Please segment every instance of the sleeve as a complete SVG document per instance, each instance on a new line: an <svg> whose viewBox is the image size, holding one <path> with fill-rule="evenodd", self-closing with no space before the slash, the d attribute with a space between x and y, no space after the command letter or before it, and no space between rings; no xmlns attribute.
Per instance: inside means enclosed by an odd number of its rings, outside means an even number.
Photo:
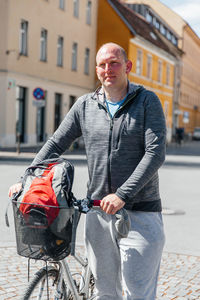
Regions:
<svg viewBox="0 0 200 300"><path fill-rule="evenodd" d="M144 102L144 154L141 160L129 178L124 182L122 186L117 189L116 194L118 196L125 201L133 201L134 197L151 179L157 172L160 167L163 163L165 159L166 143L166 126L165 119L161 103L157 96L151 92L147 92L146 98Z"/></svg>
<svg viewBox="0 0 200 300"><path fill-rule="evenodd" d="M52 154L55 154L59 156L68 149L74 140L82 135L82 133L80 123L80 116L81 102L82 104L81 98L79 98L72 107L70 111L69 111L60 125L51 138L49 138L47 142L44 145L36 156L32 163L33 164L39 163L40 162L45 159L49 158Z"/></svg>

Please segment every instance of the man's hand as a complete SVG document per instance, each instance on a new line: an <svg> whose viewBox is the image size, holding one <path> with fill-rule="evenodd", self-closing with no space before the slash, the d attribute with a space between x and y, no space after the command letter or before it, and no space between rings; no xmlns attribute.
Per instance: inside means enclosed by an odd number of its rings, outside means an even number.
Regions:
<svg viewBox="0 0 200 300"><path fill-rule="evenodd" d="M100 205L101 209L107 213L108 214L114 214L119 210L125 205L125 202L115 194L109 194L101 200Z"/></svg>
<svg viewBox="0 0 200 300"><path fill-rule="evenodd" d="M22 183L18 183L13 185L10 187L8 194L10 198L11 197L13 197L11 196L15 193L17 193L21 190L22 186Z"/></svg>

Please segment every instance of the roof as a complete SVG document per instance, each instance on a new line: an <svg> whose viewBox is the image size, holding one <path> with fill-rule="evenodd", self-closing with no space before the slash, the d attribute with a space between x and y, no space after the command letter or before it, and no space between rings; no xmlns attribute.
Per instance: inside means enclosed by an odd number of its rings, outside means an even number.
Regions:
<svg viewBox="0 0 200 300"><path fill-rule="evenodd" d="M160 36L157 32L157 31L152 25L148 23L144 17L137 13L120 2L121 1L115 0L107 0L108 2L115 11L123 21L132 33L132 34L137 36L138 35L151 43L174 56L177 56L177 52L178 48L174 46L172 47L167 41L165 42Z"/></svg>

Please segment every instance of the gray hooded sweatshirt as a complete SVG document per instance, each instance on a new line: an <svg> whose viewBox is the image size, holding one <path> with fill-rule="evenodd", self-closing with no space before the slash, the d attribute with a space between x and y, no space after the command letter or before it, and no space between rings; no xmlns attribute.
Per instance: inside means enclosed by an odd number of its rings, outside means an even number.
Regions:
<svg viewBox="0 0 200 300"><path fill-rule="evenodd" d="M165 149L166 129L165 120L161 104L157 96L152 92L145 89L141 86L137 86L129 83L127 99L112 118L107 110L104 99L104 93L102 87L93 93L84 95L78 99L53 135L42 148L34 160L32 164L38 163L44 159L46 159L53 153L60 155L67 149L76 138L83 136L87 156L89 177L87 196L92 199L101 199L110 193L114 193L126 202L125 209L144 211L161 211L161 203L159 191L158 170L164 161L165 155Z"/></svg>

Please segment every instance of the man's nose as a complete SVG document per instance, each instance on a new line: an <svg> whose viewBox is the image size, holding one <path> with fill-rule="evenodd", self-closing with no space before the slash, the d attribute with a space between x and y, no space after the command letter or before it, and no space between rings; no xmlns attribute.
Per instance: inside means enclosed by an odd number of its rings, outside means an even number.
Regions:
<svg viewBox="0 0 200 300"><path fill-rule="evenodd" d="M111 64L107 63L105 65L105 71L109 71L111 68Z"/></svg>

